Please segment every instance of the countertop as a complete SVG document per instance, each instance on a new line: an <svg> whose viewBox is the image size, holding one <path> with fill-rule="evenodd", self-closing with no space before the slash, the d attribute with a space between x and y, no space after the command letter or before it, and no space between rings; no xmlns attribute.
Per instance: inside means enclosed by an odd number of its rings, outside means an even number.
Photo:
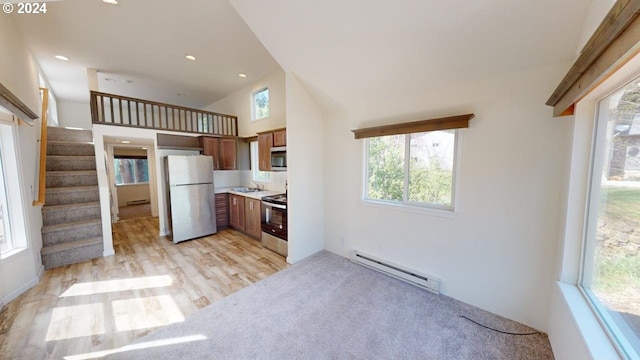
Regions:
<svg viewBox="0 0 640 360"><path fill-rule="evenodd" d="M236 187L231 187L215 188L215 194L223 193L227 193L232 194L239 195L255 199L260 200L264 197L282 194L284 193L280 191L274 191L268 190L252 192L241 192L233 191L234 188L243 187L241 186L234 186Z"/></svg>

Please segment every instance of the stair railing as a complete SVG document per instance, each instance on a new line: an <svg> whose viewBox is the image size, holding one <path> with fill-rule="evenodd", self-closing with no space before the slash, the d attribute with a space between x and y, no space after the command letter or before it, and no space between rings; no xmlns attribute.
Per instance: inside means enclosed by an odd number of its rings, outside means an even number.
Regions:
<svg viewBox="0 0 640 360"><path fill-rule="evenodd" d="M205 135L238 136L237 116L223 114L152 101L105 93L90 91L90 100L92 119L93 124L121 126L201 134Z"/></svg>
<svg viewBox="0 0 640 360"><path fill-rule="evenodd" d="M42 111L41 116L40 145L39 171L38 190L38 197L33 203L34 206L45 204L46 169L47 132L48 112L48 106L49 90L46 88L39 88L42 92Z"/></svg>

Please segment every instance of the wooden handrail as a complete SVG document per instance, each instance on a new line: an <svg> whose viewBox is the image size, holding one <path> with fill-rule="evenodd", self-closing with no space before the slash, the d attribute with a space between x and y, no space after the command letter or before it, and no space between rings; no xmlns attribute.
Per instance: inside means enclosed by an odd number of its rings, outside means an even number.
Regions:
<svg viewBox="0 0 640 360"><path fill-rule="evenodd" d="M236 116L185 107L113 94L91 91L90 98L92 121L95 124L120 126L203 134L207 135L238 136L238 124Z"/></svg>
<svg viewBox="0 0 640 360"><path fill-rule="evenodd" d="M43 93L41 120L41 128L40 151L39 169L38 194L37 200L33 202L34 206L46 204L45 203L46 169L46 158L47 142L48 100L48 88L40 88Z"/></svg>

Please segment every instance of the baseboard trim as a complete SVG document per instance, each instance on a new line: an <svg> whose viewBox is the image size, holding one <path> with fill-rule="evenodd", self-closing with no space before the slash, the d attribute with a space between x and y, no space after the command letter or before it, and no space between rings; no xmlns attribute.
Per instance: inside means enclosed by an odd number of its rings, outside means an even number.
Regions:
<svg viewBox="0 0 640 360"><path fill-rule="evenodd" d="M114 249L109 249L111 250L105 250L103 253L103 257L106 257L115 255L115 253Z"/></svg>
<svg viewBox="0 0 640 360"><path fill-rule="evenodd" d="M0 299L0 310L7 304L15 299L39 283L44 273L44 267L42 267L37 276L32 279L17 289L8 294Z"/></svg>

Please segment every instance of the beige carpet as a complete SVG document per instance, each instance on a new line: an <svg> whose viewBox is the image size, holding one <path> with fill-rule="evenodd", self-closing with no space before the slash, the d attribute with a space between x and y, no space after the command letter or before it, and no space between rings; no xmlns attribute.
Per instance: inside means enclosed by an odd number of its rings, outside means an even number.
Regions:
<svg viewBox="0 0 640 360"><path fill-rule="evenodd" d="M529 333L535 330L444 296L439 296L351 262L342 257L323 251L267 278L233 294L195 313L184 322L170 325L141 339L106 358L115 359L400 359L554 359L547 336L539 333L527 336L508 335L490 330L461 317L465 316L485 325L508 332Z"/></svg>

